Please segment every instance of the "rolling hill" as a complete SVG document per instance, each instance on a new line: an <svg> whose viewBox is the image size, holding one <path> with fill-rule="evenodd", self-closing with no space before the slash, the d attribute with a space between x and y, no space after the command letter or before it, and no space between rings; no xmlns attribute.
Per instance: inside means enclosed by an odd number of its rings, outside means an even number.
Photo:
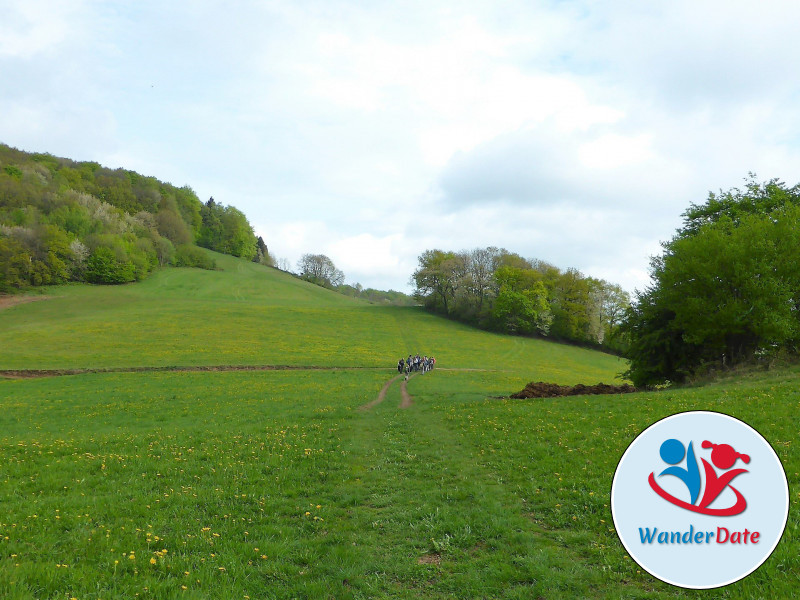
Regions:
<svg viewBox="0 0 800 600"><path fill-rule="evenodd" d="M273 269L217 253L212 253L222 271L203 271L179 268L162 269L147 280L133 285L111 287L79 285L58 286L47 291L52 300L21 305L0 313L0 369L52 369L118 367L211 365L278 365L344 367L393 367L399 358L410 353L433 354L441 367L490 369L515 373L523 379L540 377L558 383L610 381L625 367L621 360L605 354L540 340L492 334L430 315L421 309L376 306L337 294Z"/></svg>
<svg viewBox="0 0 800 600"><path fill-rule="evenodd" d="M616 463L632 439L652 422L683 409L717 410L746 420L771 441L783 462L791 485L797 482L797 369L748 376L703 387L623 395L511 401L506 396L534 378L563 383L610 381L624 364L609 355L544 341L489 334L410 308L382 307L347 298L270 269L228 257L215 256L223 271L164 268L142 283L114 287L60 286L47 289L50 300L20 304L0 311L0 369L110 369L106 372L30 379L0 379L0 500L0 596L4 598L428 598L667 598L700 595L734 598L791 597L799 587L798 513L792 508L783 541L767 562L749 578L722 589L691 594L653 579L628 558L613 529L608 495ZM417 351L436 355L438 368L408 381L409 407L398 382L388 387L398 356ZM297 369L223 372L164 371L120 372L115 368L290 364Z"/></svg>

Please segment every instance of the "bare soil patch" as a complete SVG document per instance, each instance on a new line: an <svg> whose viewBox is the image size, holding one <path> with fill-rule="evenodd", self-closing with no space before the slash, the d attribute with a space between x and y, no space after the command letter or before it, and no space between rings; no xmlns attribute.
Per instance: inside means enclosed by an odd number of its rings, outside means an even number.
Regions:
<svg viewBox="0 0 800 600"><path fill-rule="evenodd" d="M580 384L573 386L565 386L552 383L540 382L529 382L524 389L509 396L514 399L544 398L561 397L577 395L593 395L630 393L638 391L636 388L629 384L616 385L600 383L593 385L588 385Z"/></svg>
<svg viewBox="0 0 800 600"><path fill-rule="evenodd" d="M6 295L0 294L0 310L6 309L16 305L32 302L51 299L53 296L10 295Z"/></svg>
<svg viewBox="0 0 800 600"><path fill-rule="evenodd" d="M426 554L418 558L418 564L436 565L440 565L441 561L441 556L437 553L433 553L429 554Z"/></svg>

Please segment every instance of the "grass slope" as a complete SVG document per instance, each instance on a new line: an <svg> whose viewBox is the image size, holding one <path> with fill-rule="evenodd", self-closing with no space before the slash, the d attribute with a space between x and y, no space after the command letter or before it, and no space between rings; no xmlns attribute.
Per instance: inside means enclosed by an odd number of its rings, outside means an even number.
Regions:
<svg viewBox="0 0 800 600"><path fill-rule="evenodd" d="M436 317L418 308L381 307L354 300L297 279L286 274L228 256L214 254L223 271L212 272L189 269L163 269L142 283L110 287L79 285L50 288L50 301L24 304L0 311L0 369L72 368L238 364L251 365L264 364L379 367L395 365L399 357L409 353L434 354L442 367L486 368L528 373L519 384L540 376L556 383L593 383L612 380L625 367L619 359L601 353L543 341L491 334Z"/></svg>
<svg viewBox="0 0 800 600"><path fill-rule="evenodd" d="M654 420L685 409L718 410L746 420L771 441L784 464L794 496L800 475L798 369L696 388L656 393L518 401L495 399L531 376L570 383L608 377L618 366L610 357L568 347L486 334L411 310L378 308L341 298L284 276L231 262L224 273L169 270L148 283L118 288L67 287L51 291L62 298L10 308L0 318L20 336L27 331L24 362L7 348L19 338L2 330L3 362L23 367L131 364L169 364L175 356L160 354L160 345L171 341L162 331L153 346L137 327L150 320L171 328L171 319L196 320L195 311L222 327L212 315L226 306L239 316L224 325L244 342L259 339L248 328L258 325L267 340L306 335L307 343L293 355L298 364L332 364L330 348L348 347L353 363L381 364L411 344L439 343L435 350L459 367L488 364L503 371L437 371L408 381L414 404L403 411L397 384L373 410L361 410L393 375L392 369L319 371L107 373L29 380L0 380L0 598L222 598L426 598L790 598L800 589L799 514L793 505L783 541L764 566L744 580L720 590L689 592L656 581L630 561L614 533L608 503L615 464L630 441ZM223 362L268 362L269 343L254 352L244 345ZM338 321L344 340L329 340L301 324ZM201 359L214 361L213 337L189 330L174 351L193 343L211 343ZM122 341L103 332L124 315L134 315ZM57 352L49 347L51 339L73 344Z"/></svg>

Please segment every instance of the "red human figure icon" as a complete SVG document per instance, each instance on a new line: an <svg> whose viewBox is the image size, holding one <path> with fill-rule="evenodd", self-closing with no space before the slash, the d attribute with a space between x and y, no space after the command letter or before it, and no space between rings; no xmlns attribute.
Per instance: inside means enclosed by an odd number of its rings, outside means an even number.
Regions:
<svg viewBox="0 0 800 600"><path fill-rule="evenodd" d="M749 471L740 468L728 471L718 476L715 470L705 459L701 459L704 467L706 478L705 492L699 506L704 508L711 504L736 476ZM747 465L750 461L749 455L736 452L729 444L714 444L707 440L702 442L702 449L713 448L711 455L712 464L720 469L728 469L734 465L737 459L741 459ZM746 500L736 488L729 486L736 495L737 501L729 514L738 514L746 508Z"/></svg>

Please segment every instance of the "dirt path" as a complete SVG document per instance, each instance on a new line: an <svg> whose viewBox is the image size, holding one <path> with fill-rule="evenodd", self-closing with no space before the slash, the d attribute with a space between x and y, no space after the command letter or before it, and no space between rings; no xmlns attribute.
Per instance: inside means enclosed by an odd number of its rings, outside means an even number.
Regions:
<svg viewBox="0 0 800 600"><path fill-rule="evenodd" d="M76 375L94 373L126 373L149 372L212 372L245 371L296 370L385 370L385 367L333 366L307 365L201 365L199 366L154 366L120 367L79 368L63 369L0 369L0 377L19 379ZM379 397L383 400L389 387L400 375L386 383ZM457 368L440 369L446 371L484 371L484 369ZM373 401L361 407L370 408L380 402ZM51 297L43 297L40 299L48 299ZM40 298L34 297L33 301ZM420 373L414 373L412 377Z"/></svg>
<svg viewBox="0 0 800 600"><path fill-rule="evenodd" d="M404 380L401 384L401 394L402 398L401 402L399 406L403 409L411 407L413 405L413 401L412 396L408 393L407 388L407 380ZM419 373L413 373L408 379L412 378Z"/></svg>
<svg viewBox="0 0 800 600"><path fill-rule="evenodd" d="M127 373L150 372L213 372L246 371L297 370L351 370L355 369L374 370L386 370L382 367L354 367L283 365L211 365L209 366L158 366L91 368L65 369L14 369L0 370L0 377L23 379L28 378L50 377L96 373Z"/></svg>
<svg viewBox="0 0 800 600"><path fill-rule="evenodd" d="M38 301L51 299L53 296L42 296L20 295L0 295L0 310L6 309L16 305Z"/></svg>
<svg viewBox="0 0 800 600"><path fill-rule="evenodd" d="M213 365L209 366L160 366L60 369L0 369L0 378L21 379L64 376L97 373L183 372L216 372L249 371L296 370L345 370L358 369L383 370L383 367L341 367L319 366L275 365ZM370 410L384 401L390 387L394 382L403 377L402 373L398 374L385 383L375 399L358 408L363 411ZM405 409L413 406L413 398L409 393L407 387L407 379L401 382L401 399L400 408ZM421 373L414 373L409 376L410 380ZM474 369L447 369L456 371L461 370L469 371Z"/></svg>
<svg viewBox="0 0 800 600"><path fill-rule="evenodd" d="M385 383L375 400L363 405L358 409L363 410L369 410L376 406L384 401L387 392L392 383L403 376L400 373Z"/></svg>
<svg viewBox="0 0 800 600"><path fill-rule="evenodd" d="M385 383L378 395L374 400L359 407L359 410L365 411L373 408L384 401L387 393L391 385L400 378L404 378L404 374L398 374ZM413 406L413 397L408 393L407 386L407 380L403 379L401 383L401 402L399 407L404 409ZM410 379L420 374L421 373L413 373L408 377Z"/></svg>

